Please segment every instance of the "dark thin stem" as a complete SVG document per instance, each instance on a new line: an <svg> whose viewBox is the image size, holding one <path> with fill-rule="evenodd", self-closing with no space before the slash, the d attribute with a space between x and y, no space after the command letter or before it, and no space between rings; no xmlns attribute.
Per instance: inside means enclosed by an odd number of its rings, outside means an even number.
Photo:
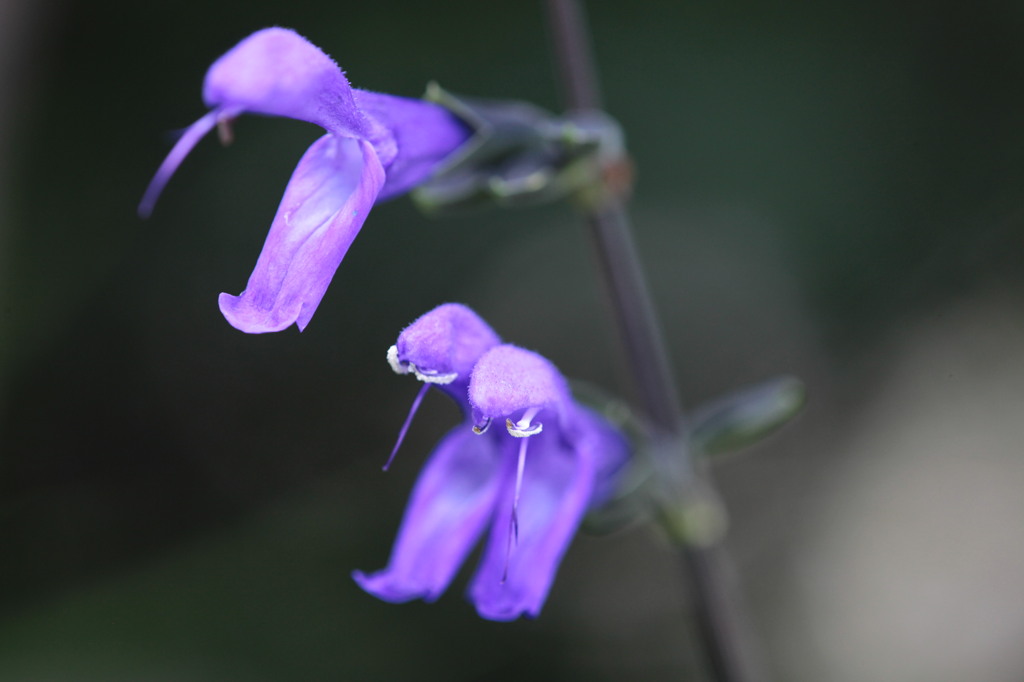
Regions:
<svg viewBox="0 0 1024 682"><path fill-rule="evenodd" d="M634 244L627 211L621 201L611 196L599 207L586 212L591 239L640 402L655 431L653 439L661 445L654 448L666 499L683 510L716 498L712 483L689 454L684 414L656 315ZM719 682L753 682L766 679L758 668L734 584L730 561L720 544L714 542L680 543L709 679ZM570 110L598 110L602 105L585 22L578 0L545 0L566 108Z"/></svg>
<svg viewBox="0 0 1024 682"><path fill-rule="evenodd" d="M588 36L589 31L578 3L547 0L546 4L553 48L565 105L567 109L601 109L602 105L596 69L592 59Z"/></svg>
<svg viewBox="0 0 1024 682"><path fill-rule="evenodd" d="M616 317L640 396L648 416L658 427L670 433L682 432L683 410L672 378L672 372L632 237L628 216L621 202L613 200L587 215L602 273L605 277ZM570 110L600 110L602 106L588 40L585 21L579 4L574 0L548 0L547 5L566 108Z"/></svg>

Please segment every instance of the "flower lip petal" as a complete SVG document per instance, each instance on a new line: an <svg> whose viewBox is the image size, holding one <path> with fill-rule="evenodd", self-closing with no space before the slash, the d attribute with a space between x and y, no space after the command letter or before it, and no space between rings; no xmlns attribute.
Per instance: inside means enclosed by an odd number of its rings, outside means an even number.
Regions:
<svg viewBox="0 0 1024 682"><path fill-rule="evenodd" d="M521 498L517 507L514 502L517 461L514 457L506 457L503 474L502 492L496 503L496 514L481 562L471 582L469 595L481 617L497 621L512 621L522 616L535 617L539 615L555 577L559 565L586 511L594 485L594 462L591 453L568 444L556 433L548 433L531 440L522 482ZM512 509L516 508L517 523L510 523Z"/></svg>
<svg viewBox="0 0 1024 682"><path fill-rule="evenodd" d="M402 602L418 598L431 602L442 594L490 521L495 500L500 492L500 442L497 438L479 439L465 428L457 428L445 436L432 455L418 479L404 517L387 568L371 575L356 571L352 576L366 592L390 602Z"/></svg>
<svg viewBox="0 0 1024 682"><path fill-rule="evenodd" d="M245 290L238 297L222 293L219 300L221 310L228 322L242 331L252 333L279 331L295 323L301 331L310 320L345 254L358 233L383 183L384 173L370 143L327 135L312 145L298 165L290 181L259 258Z"/></svg>

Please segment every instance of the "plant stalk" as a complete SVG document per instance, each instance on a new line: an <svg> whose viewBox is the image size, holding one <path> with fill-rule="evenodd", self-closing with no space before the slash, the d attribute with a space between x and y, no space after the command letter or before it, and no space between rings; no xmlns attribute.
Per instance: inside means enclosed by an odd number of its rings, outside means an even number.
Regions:
<svg viewBox="0 0 1024 682"><path fill-rule="evenodd" d="M620 198L609 195L600 206L584 210L591 241L640 404L654 431L656 465L663 485L661 515L669 527L680 510L696 510L718 500L712 480L689 452L686 421L668 355L641 264L636 252L626 207ZM682 557L707 679L717 682L762 682L767 679L760 668L735 583L735 573L719 537L697 541L682 534L673 534ZM566 110L602 110L597 72L592 58L588 29L579 0L546 0L548 23Z"/></svg>

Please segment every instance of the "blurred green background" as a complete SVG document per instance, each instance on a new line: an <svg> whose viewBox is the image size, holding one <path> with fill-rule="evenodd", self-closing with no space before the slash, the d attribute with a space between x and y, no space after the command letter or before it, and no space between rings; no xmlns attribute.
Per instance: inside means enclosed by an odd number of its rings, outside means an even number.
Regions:
<svg viewBox="0 0 1024 682"><path fill-rule="evenodd" d="M439 397L428 400L391 472L379 471L418 386L391 374L383 355L402 327L438 302L457 300L475 307L507 339L547 354L566 374L628 392L583 229L565 206L428 221L403 198L375 208L307 331L247 337L221 319L215 296L242 291L291 170L318 129L289 120L242 118L230 148L205 139L184 164L147 222L134 215L138 199L178 130L204 113L199 91L207 65L248 33L271 24L295 28L337 59L357 87L416 97L431 79L458 93L558 104L540 3L422 2L102 2L5 0L0 12L0 680L643 680L684 679L691 662L685 595L673 554L644 528L574 543L540 620L503 624L481 621L461 596L468 570L437 604L383 604L357 589L348 572L382 567L418 467L457 413ZM732 0L716 3L590 3L589 12L608 108L623 123L639 173L632 213L687 405L778 374L795 373L808 383L811 404L797 424L716 471L732 515L731 548L769 668L779 680L1020 680L1024 674L1024 322L1024 6L1019 2L760 3Z"/></svg>

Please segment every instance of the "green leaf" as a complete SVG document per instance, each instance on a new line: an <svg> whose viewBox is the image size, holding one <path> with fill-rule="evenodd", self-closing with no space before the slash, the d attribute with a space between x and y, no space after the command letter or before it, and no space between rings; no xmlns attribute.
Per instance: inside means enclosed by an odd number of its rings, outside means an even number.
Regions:
<svg viewBox="0 0 1024 682"><path fill-rule="evenodd" d="M707 455L715 455L740 449L759 442L795 417L805 405L806 395L804 384L793 376L783 376L733 393L696 410L691 421L691 442L695 449Z"/></svg>

